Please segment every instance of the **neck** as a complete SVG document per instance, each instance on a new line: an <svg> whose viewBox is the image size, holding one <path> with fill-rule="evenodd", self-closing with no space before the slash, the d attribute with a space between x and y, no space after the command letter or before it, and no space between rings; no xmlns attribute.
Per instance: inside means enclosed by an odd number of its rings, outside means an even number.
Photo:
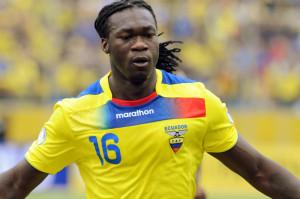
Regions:
<svg viewBox="0 0 300 199"><path fill-rule="evenodd" d="M117 78L115 74L114 76L113 70L109 78L109 84L112 94L113 98L116 98L126 100L134 100L139 99L145 97L149 95L155 91L156 79L156 72L157 71L153 70L147 79L143 82L139 84L135 84L133 83L128 80L121 78Z"/></svg>

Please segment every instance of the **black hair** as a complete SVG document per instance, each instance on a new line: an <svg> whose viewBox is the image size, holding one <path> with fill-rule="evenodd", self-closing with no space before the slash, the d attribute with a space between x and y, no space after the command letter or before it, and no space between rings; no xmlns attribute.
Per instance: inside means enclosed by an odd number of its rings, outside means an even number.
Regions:
<svg viewBox="0 0 300 199"><path fill-rule="evenodd" d="M155 25L157 26L157 22L155 14L151 6L143 0L119 0L105 6L101 9L95 21L94 26L101 39L108 37L108 20L110 16L117 12L130 8L136 7L145 9L149 11L152 15L155 21ZM164 70L171 73L177 69L175 69L182 60L175 55L182 50L179 48L168 49L167 46L171 44L178 43L182 43L179 41L167 41L165 42L159 43L159 56L158 61L156 65L156 68ZM157 36L159 36L163 33L161 33Z"/></svg>

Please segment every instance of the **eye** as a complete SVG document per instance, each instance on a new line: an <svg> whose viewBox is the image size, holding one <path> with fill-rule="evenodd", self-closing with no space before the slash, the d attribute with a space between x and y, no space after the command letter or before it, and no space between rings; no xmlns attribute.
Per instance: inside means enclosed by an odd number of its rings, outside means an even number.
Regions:
<svg viewBox="0 0 300 199"><path fill-rule="evenodd" d="M151 39L152 38L155 36L155 33L146 33L144 36L147 38Z"/></svg>
<svg viewBox="0 0 300 199"><path fill-rule="evenodd" d="M119 36L120 39L124 41L127 41L131 39L133 37L130 35L123 35Z"/></svg>

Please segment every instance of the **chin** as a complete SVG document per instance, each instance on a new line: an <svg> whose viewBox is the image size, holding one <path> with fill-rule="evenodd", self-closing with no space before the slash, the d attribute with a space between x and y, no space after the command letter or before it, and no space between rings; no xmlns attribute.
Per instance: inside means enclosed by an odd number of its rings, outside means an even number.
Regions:
<svg viewBox="0 0 300 199"><path fill-rule="evenodd" d="M133 75L130 79L130 82L135 85L142 85L147 79L147 75L142 73L139 74L134 76Z"/></svg>

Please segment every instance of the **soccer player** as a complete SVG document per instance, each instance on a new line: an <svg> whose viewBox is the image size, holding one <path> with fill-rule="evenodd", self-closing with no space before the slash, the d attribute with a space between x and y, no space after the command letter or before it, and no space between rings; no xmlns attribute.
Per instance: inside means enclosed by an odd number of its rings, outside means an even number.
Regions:
<svg viewBox="0 0 300 199"><path fill-rule="evenodd" d="M49 174L53 174L72 163L76 163L85 183L88 199L116 198L142 199L185 199L194 197L196 186L195 174L201 162L204 152L208 152L246 180L258 190L275 199L300 199L300 181L285 169L263 156L248 144L237 132L224 104L201 83L171 75L178 61L175 54L179 49L168 50L167 46L170 42L159 44L156 18L151 6L141 0L120 0L105 6L100 12L95 22L95 27L100 36L103 50L110 57L111 72L97 81L75 98L65 99L56 104L54 112L25 156L25 160L0 176L0 199L23 199Z"/></svg>

